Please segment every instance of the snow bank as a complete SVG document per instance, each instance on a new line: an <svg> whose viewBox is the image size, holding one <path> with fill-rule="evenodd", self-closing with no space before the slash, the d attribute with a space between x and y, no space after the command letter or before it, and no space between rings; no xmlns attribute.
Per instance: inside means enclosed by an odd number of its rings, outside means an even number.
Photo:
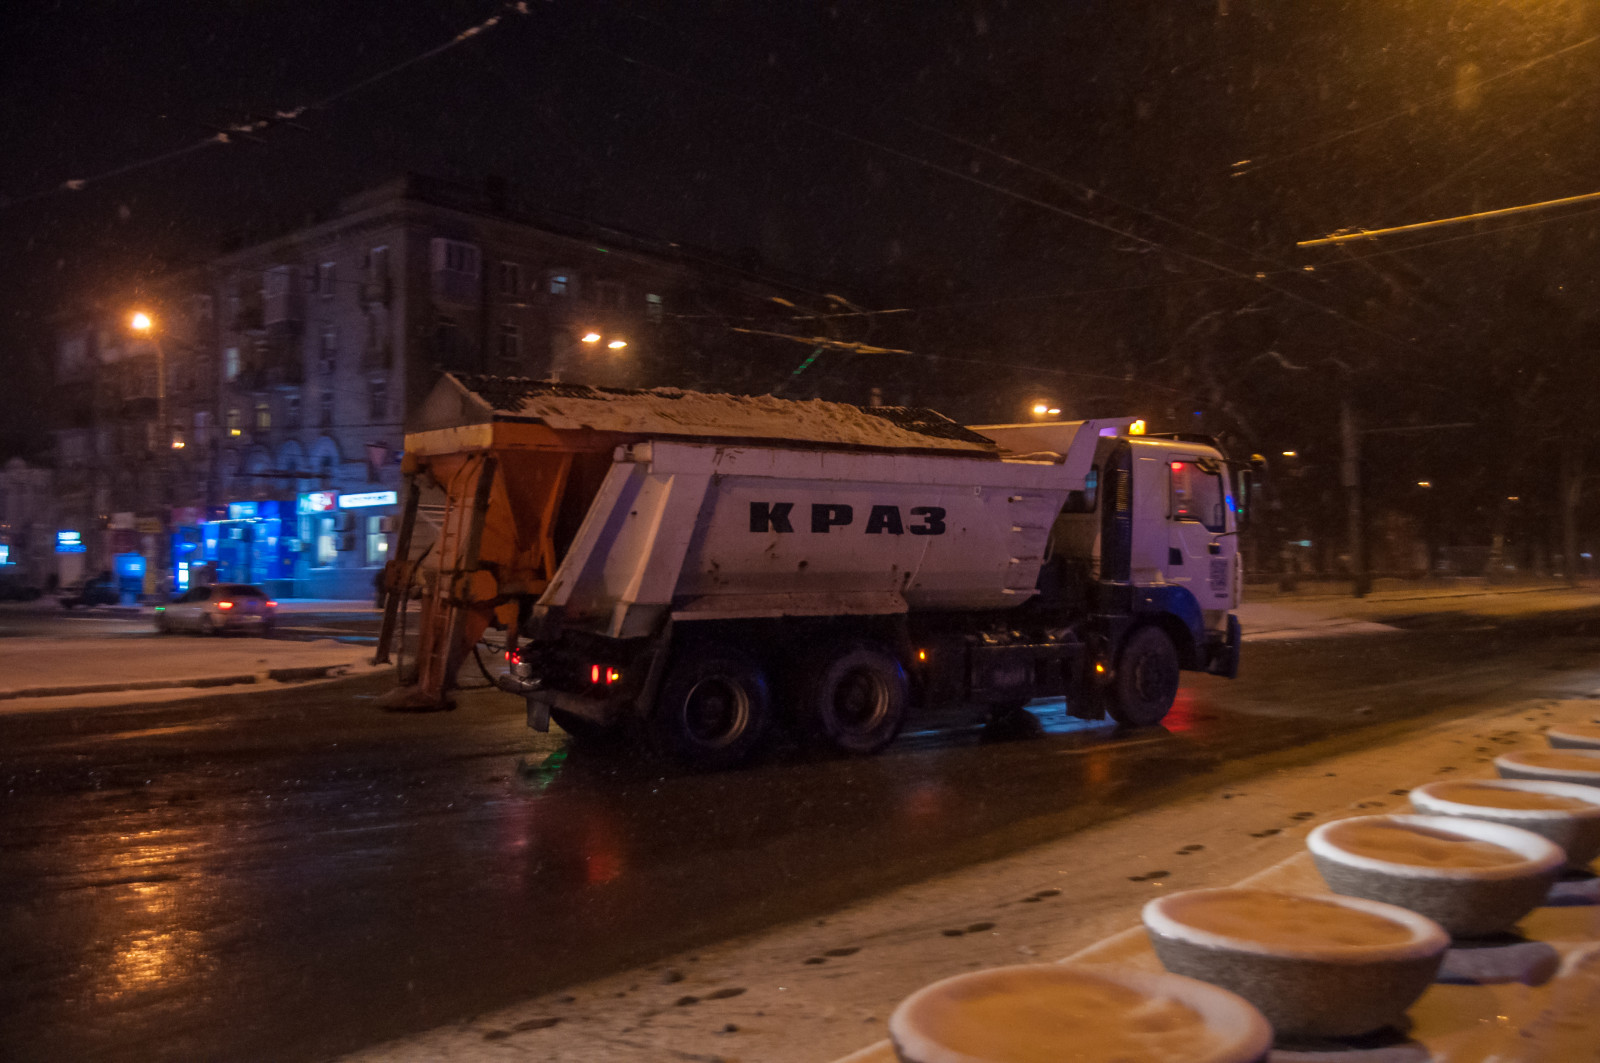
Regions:
<svg viewBox="0 0 1600 1063"><path fill-rule="evenodd" d="M604 388L490 376L458 376L455 381L485 408L492 419L537 422L556 429L601 431L652 437L687 437L707 439L798 441L841 446L952 451L977 456L998 454L997 444L932 410L909 407L862 407L819 400L796 401L773 397L701 393L668 388L645 390Z"/></svg>

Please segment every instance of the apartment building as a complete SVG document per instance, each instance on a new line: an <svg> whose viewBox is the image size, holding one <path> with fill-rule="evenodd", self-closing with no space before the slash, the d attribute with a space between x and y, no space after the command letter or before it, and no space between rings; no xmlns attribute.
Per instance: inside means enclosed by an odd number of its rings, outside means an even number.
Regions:
<svg viewBox="0 0 1600 1063"><path fill-rule="evenodd" d="M519 208L503 183L474 188L411 176L348 198L328 218L237 248L161 284L142 334L126 326L132 307L116 308L63 329L57 353L62 526L84 557L60 556L61 572L140 569L151 594L214 579L261 583L278 596L355 599L369 594L395 539L405 416L444 371L485 372L617 387L687 382L675 371L731 337L696 321L770 313L795 291L663 245L573 222L536 218Z"/></svg>

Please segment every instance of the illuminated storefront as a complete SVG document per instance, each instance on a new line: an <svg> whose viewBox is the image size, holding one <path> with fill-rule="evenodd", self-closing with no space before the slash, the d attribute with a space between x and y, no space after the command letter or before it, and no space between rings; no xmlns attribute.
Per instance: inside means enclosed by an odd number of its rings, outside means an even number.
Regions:
<svg viewBox="0 0 1600 1063"><path fill-rule="evenodd" d="M305 597L342 598L364 598L374 595L374 583L392 548L399 493L393 490L346 492L326 490L302 493L297 502L300 559L296 569L296 594Z"/></svg>

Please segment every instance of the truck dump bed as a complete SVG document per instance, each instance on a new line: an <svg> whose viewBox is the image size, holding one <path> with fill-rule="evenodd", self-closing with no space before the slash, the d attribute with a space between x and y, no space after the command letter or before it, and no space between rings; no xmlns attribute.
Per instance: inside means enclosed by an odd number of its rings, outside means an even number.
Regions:
<svg viewBox="0 0 1600 1063"><path fill-rule="evenodd" d="M735 462L749 469L756 451L778 448L798 463L778 476L833 479L823 465L857 476L872 455L875 482L896 486L917 481L949 487L987 483L993 494L1013 480L1001 467L1038 469L1018 483L1034 482L1047 469L1051 497L1035 499L1047 509L1083 478L1063 457L1077 426L1060 426L1064 453L1039 462L1006 462L999 444L930 410L657 390L606 389L511 378L445 376L421 406L406 440L407 502L397 560L387 582L394 592L421 586L424 599L419 670L422 687L440 694L452 682L456 667L489 624L515 624L518 610L549 592L570 596L602 566L600 585L616 607L634 583L680 599L675 579L663 582L660 558L648 551L624 579L597 553L609 516L592 512L610 480L634 476L613 466L635 444L654 442L707 448L715 452L701 476L721 478ZM416 510L424 489L443 504L436 539L420 565L410 559ZM687 534L702 514L688 503L681 478L674 505L651 510L654 533ZM907 502L900 516L904 536L913 539L929 515L908 512L919 507L951 508L931 499ZM587 535L585 560L562 585L558 574L574 542ZM386 648L401 593L391 594L381 644ZM822 582L855 581L823 565L812 571ZM977 471L918 472L920 457L945 466ZM1029 533L1049 528L1044 511L1023 523ZM767 580L756 594L791 593L794 588ZM1023 568L1039 554L1036 547L1014 552ZM898 566L894 577L905 591L906 566ZM870 503L859 520L872 519Z"/></svg>

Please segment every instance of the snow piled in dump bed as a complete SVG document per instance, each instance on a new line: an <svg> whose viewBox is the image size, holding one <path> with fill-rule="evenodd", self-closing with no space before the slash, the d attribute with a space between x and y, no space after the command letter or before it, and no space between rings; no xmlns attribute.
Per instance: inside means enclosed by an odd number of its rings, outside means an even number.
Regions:
<svg viewBox="0 0 1600 1063"><path fill-rule="evenodd" d="M457 382L493 411L498 419L532 420L556 429L585 429L648 436L698 437L720 439L800 441L834 446L952 451L973 455L999 453L995 443L934 411L915 407L863 407L819 400L796 401L773 397L701 393L669 388L646 390L607 388L490 376L457 376Z"/></svg>

